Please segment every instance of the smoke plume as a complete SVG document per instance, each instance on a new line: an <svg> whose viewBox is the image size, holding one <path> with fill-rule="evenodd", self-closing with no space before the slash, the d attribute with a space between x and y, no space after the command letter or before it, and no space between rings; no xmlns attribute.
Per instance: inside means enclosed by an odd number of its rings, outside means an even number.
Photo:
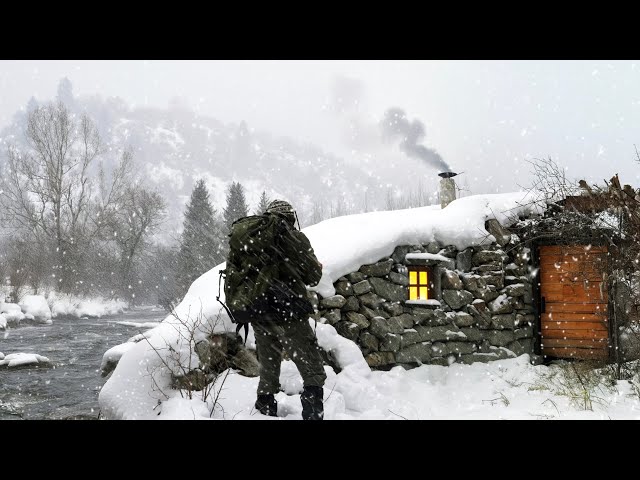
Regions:
<svg viewBox="0 0 640 480"><path fill-rule="evenodd" d="M409 157L420 159L442 172L447 172L452 170L449 166L436 151L418 143L425 137L425 128L422 122L416 119L410 122L402 109L395 107L387 110L381 123L383 137L388 141L396 141L400 140L399 145L400 149Z"/></svg>

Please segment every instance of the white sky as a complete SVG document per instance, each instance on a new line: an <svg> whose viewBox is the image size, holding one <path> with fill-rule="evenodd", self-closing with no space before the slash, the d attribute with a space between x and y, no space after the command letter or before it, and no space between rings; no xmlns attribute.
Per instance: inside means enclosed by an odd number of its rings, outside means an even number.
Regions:
<svg viewBox="0 0 640 480"><path fill-rule="evenodd" d="M332 84L338 76L345 76L361 82L364 103L361 111L373 120L380 119L387 108L395 106L405 109L410 119L419 118L427 127L426 145L437 150L455 171L466 171L470 184L475 177L511 188L530 170L524 159L550 157L569 168L569 175L598 181L620 172L622 182L640 184L640 165L634 162L634 144L640 144L640 70L637 61L203 61L0 61L0 128L8 123L13 113L33 96L40 100L54 98L59 78L66 76L71 80L76 95L99 93L104 96L119 96L132 104L165 107L172 97L180 96L195 110L227 122L246 120L250 127L313 142L329 151L342 154L349 150L340 142L342 134L336 118L328 109L332 102Z"/></svg>

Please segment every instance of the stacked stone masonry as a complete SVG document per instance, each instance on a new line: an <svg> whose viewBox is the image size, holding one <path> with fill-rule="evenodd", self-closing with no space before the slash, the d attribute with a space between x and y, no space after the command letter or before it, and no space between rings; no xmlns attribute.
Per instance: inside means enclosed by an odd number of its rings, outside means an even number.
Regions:
<svg viewBox="0 0 640 480"><path fill-rule="evenodd" d="M533 354L534 320L531 256L528 248L517 245L518 238L505 235L500 243L472 247L459 251L455 247L436 244L398 246L391 255L338 279L334 285L336 293L333 297L323 298L314 293L310 295L317 310L316 320L333 325L339 334L356 342L371 368L387 369L397 365L410 368L423 364L449 365L456 362L467 364L514 357L526 353ZM409 283L405 256L409 253L431 253L447 257L450 261L431 262L433 275L438 275L438 287L430 293L438 301L428 305L407 304Z"/></svg>

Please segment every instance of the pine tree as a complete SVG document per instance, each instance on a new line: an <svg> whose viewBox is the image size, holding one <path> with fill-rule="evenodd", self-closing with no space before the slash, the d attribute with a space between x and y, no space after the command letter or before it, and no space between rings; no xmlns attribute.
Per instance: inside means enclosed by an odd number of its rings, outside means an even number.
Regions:
<svg viewBox="0 0 640 480"><path fill-rule="evenodd" d="M238 219L248 215L248 208L245 197L244 188L239 182L233 182L229 187L227 191L227 199L226 197L227 205L223 212L224 222L228 232L231 230L231 225Z"/></svg>
<svg viewBox="0 0 640 480"><path fill-rule="evenodd" d="M67 77L63 77L59 82L57 90L57 100L62 103L68 107L70 107L74 105L73 87L71 81Z"/></svg>
<svg viewBox="0 0 640 480"><path fill-rule="evenodd" d="M31 96L28 102L26 109L27 114L28 114L34 111L38 107L38 103L34 96Z"/></svg>
<svg viewBox="0 0 640 480"><path fill-rule="evenodd" d="M184 294L189 287L198 277L224 260L224 253L223 238L220 220L216 216L216 212L209 201L209 193L204 182L201 178L195 185L185 211L184 226L178 258L178 272L177 277L180 294Z"/></svg>
<svg viewBox="0 0 640 480"><path fill-rule="evenodd" d="M256 215L260 215L265 213L269 204L272 200L267 197L266 191L263 191L260 198L259 203L255 212Z"/></svg>

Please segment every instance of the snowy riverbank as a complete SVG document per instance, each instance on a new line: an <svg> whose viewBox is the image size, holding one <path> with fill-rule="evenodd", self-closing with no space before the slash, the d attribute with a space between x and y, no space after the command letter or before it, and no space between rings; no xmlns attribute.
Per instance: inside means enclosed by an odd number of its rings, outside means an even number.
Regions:
<svg viewBox="0 0 640 480"><path fill-rule="evenodd" d="M48 297L47 300L54 318L61 315L69 315L77 317L99 317L121 313L128 308L128 303L121 299L108 299L100 296L92 297L81 297L73 295L55 293L51 292Z"/></svg>
<svg viewBox="0 0 640 480"><path fill-rule="evenodd" d="M34 323L51 324L52 313L44 297L36 295L25 295L18 304L0 301L0 329L5 329L11 326L16 326L22 323Z"/></svg>
<svg viewBox="0 0 640 480"><path fill-rule="evenodd" d="M88 298L65 294L57 294L51 291L46 298L42 295L25 295L17 304L0 301L0 330L25 324L51 324L53 319L59 316L73 316L78 318L87 317L100 317L122 313L128 306L126 301L118 299L106 299L100 296Z"/></svg>

